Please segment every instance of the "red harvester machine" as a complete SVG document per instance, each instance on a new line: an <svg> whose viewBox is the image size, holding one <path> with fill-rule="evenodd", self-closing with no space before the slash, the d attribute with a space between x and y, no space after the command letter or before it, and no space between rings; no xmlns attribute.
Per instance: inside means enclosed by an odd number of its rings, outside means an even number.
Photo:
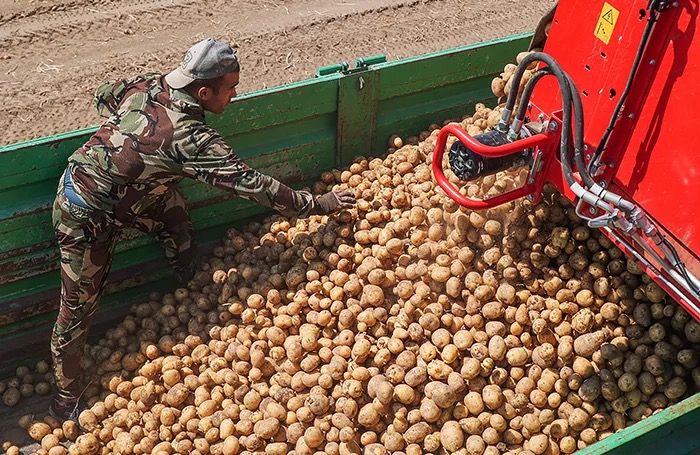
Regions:
<svg viewBox="0 0 700 455"><path fill-rule="evenodd" d="M691 132L700 126L700 89L692 81L700 72L700 45L697 1L637 0L592 6L573 0L563 0L541 21L530 48L543 51L530 53L518 66L511 86L518 87L526 67L536 63L538 69L526 83L519 100L515 88L508 97L501 121L493 131L473 137L454 124L440 130L432 163L435 178L448 195L466 208L485 209L524 196L536 201L548 181L570 200L590 226L602 229L619 248L639 262L640 266L696 319L700 317L700 236L694 235L700 225L700 136ZM458 139L447 152L451 169L459 179L466 181L519 164L530 164L526 186L484 201L469 199L445 177L442 166L448 135L452 134Z"/></svg>

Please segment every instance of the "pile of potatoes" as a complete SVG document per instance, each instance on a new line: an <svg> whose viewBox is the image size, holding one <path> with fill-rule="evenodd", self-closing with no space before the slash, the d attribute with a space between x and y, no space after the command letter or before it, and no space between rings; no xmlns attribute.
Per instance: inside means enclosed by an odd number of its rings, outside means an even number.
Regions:
<svg viewBox="0 0 700 455"><path fill-rule="evenodd" d="M494 95L500 100L507 98L512 90L512 77L517 67L517 64L520 64L524 57L531 52L541 52L541 49L537 48L529 52L522 52L517 55L516 59L516 63L510 63L505 66L503 72L492 80L491 88ZM524 72L518 87L518 99L528 81L537 69L537 62L532 62L526 69Z"/></svg>
<svg viewBox="0 0 700 455"><path fill-rule="evenodd" d="M35 365L33 372L28 366L20 366L16 368L16 375L3 381L0 381L0 394L2 394L2 401L5 406L12 407L17 405L22 398L27 398L33 396L34 394L43 395L50 393L51 389L52 374L48 363L42 360Z"/></svg>
<svg viewBox="0 0 700 455"><path fill-rule="evenodd" d="M335 215L293 219L276 216L229 231L187 287L162 295L155 293L88 350L83 363L88 381L83 397L90 407L79 416L84 435L27 416L22 423L43 446L38 454L64 455L63 439L76 440L66 449L69 454L347 455L494 454L570 454L695 393L700 382L697 352L700 335L699 325L600 232L587 228L564 197L548 190L538 205L522 199L487 211L467 211L446 197L431 177L430 162L439 126L434 125L415 138L392 137L385 158L359 158L347 169L324 173L312 190L351 189L358 197L357 207ZM462 185L448 169L445 175L472 198L487 198L524 184L528 171L515 169ZM457 121L473 135L483 132L497 123L501 110L478 105L475 114Z"/></svg>

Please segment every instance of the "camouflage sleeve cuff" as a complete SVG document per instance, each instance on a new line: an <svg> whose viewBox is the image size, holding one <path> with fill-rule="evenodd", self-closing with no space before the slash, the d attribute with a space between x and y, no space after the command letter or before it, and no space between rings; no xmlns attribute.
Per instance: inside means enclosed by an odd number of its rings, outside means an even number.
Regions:
<svg viewBox="0 0 700 455"><path fill-rule="evenodd" d="M317 206L315 199L310 192L306 191L297 191L291 190L296 194L296 198L300 201L300 205L295 208L294 212L289 215L297 216L301 218L307 217L313 214Z"/></svg>
<svg viewBox="0 0 700 455"><path fill-rule="evenodd" d="M308 217L316 207L315 200L310 192L306 191L296 191L279 181L271 177L252 169L251 168L246 178L240 180L231 187L239 196L268 206L287 216Z"/></svg>

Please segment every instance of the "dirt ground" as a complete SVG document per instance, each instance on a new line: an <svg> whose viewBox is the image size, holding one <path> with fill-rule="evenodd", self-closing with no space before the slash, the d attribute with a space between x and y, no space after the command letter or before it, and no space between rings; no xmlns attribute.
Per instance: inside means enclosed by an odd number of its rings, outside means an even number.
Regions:
<svg viewBox="0 0 700 455"><path fill-rule="evenodd" d="M104 81L148 71L167 71L177 64L188 47L202 38L213 36L228 40L238 46L243 69L240 93L313 77L317 67L381 53L391 60L533 30L539 18L553 4L552 0L492 0L481 2L457 0L72 0L0 0L0 146L98 124L91 99L94 89Z"/></svg>

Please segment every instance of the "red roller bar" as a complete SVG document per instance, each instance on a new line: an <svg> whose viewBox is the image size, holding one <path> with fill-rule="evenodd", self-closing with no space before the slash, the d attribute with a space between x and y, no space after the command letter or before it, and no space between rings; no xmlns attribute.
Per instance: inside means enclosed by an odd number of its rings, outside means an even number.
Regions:
<svg viewBox="0 0 700 455"><path fill-rule="evenodd" d="M544 179L540 178L531 183L514 190L486 200L475 200L462 195L456 187L445 177L442 167L443 158L448 138L450 134L454 135L466 146L476 153L488 157L500 157L512 154L530 148L543 148L557 139L550 133L542 133L506 144L498 146L488 146L479 142L456 124L448 124L440 130L437 139L432 161L432 170L438 184L447 194L451 198L464 207L474 210L479 210L494 207L531 194L540 192L544 184Z"/></svg>

